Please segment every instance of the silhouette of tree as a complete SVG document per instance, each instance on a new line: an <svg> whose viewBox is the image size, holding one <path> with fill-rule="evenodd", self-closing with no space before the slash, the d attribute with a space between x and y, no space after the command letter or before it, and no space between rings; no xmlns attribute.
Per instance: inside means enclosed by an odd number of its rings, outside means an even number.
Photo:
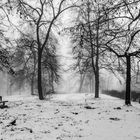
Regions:
<svg viewBox="0 0 140 140"><path fill-rule="evenodd" d="M38 89L39 99L42 100L44 99L42 89L42 56L45 49L48 45L49 40L50 38L50 34L54 33L53 32L52 29L56 26L58 19L63 12L71 8L76 6L74 5L70 5L66 3L68 1L66 0L61 0L57 2L53 0L41 0L32 2L24 0L16 0L14 4L17 10L17 15L18 13L20 17L25 23L29 23L32 24L35 28L35 33L37 46L38 68Z"/></svg>

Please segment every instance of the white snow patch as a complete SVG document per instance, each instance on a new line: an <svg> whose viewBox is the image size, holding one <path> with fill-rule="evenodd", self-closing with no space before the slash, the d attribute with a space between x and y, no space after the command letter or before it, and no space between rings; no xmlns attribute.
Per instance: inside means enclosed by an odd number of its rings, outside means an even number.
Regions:
<svg viewBox="0 0 140 140"><path fill-rule="evenodd" d="M35 96L15 96L5 97L3 98L9 101L7 104L10 108L0 109L0 139L3 140L140 140L140 104L136 103L133 103L133 106L125 106L124 101L116 98L101 94L101 98L95 99L93 94L84 93L86 94L59 94L53 95L50 100L45 100L41 101ZM15 125L10 124L15 120Z"/></svg>

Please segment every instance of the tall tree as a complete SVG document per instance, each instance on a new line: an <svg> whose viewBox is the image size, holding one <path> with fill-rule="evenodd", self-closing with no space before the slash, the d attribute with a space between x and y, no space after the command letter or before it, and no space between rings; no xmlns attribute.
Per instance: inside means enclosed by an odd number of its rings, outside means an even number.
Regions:
<svg viewBox="0 0 140 140"><path fill-rule="evenodd" d="M92 69L95 79L95 98L98 98L99 96L99 84L100 86L99 79L99 72L101 63L100 58L101 57L103 52L104 52L104 49L102 49L102 45L103 41L102 38L106 38L104 36L104 32L106 28L107 30L106 22L107 18L103 9L104 5L108 4L108 2L107 1L103 2L91 0L86 1L82 2L81 7L79 11L78 18L76 22L77 24L74 31L73 29L71 32L75 32L74 34L74 38L77 38L77 40L74 39L74 41L78 43L78 45L76 44L73 49L77 52L78 52L78 54L74 53L78 56L76 58L79 65L80 63L78 62L82 62L82 64L87 64L85 65L82 66L86 68L87 69ZM88 67L86 66L87 65L88 65ZM78 34L79 32L79 36Z"/></svg>
<svg viewBox="0 0 140 140"><path fill-rule="evenodd" d="M17 45L16 45L13 56L12 63L16 70L16 76L12 78L13 84L16 84L20 89L24 84L22 83L28 83L31 87L31 92L32 96L34 94L34 90L37 80L36 76L37 72L37 44L35 39L34 41L34 37L30 31L28 31L30 32L25 34L27 35L21 34L21 37L19 38L15 41ZM46 46L42 55L42 63L43 81L43 94L46 94L48 89L52 87L52 91L54 91L54 88L53 83L59 81L59 73L58 75L59 65L57 60L56 51L56 47L58 43L57 39L56 38L52 33L48 42L47 47Z"/></svg>
<svg viewBox="0 0 140 140"><path fill-rule="evenodd" d="M132 58L137 57L138 60L140 53L140 51L138 43L139 42L138 38L140 30L139 27L139 20L140 14L138 6L136 6L140 4L139 1L132 1L123 0L118 4L111 7L107 9L107 13L111 12L113 14L108 14L109 15L108 30L105 31L106 38L107 42L105 44L107 50L111 52L110 54L112 58L113 55L119 59L118 67L121 64L125 64L126 66L126 85L125 104L127 105L131 105L131 70ZM116 59L114 62L115 62L118 60Z"/></svg>
<svg viewBox="0 0 140 140"><path fill-rule="evenodd" d="M17 0L16 2L17 12L23 20L27 23L33 24L34 25L36 29L35 31L37 47L38 59L38 87L39 99L42 100L44 99L42 89L42 58L43 52L48 43L49 38L51 33L53 32L52 29L58 20L59 16L65 11L71 8L76 6L72 5L68 5L66 4L67 0L62 0L55 2L57 1L51 0L41 0L32 2L25 0Z"/></svg>

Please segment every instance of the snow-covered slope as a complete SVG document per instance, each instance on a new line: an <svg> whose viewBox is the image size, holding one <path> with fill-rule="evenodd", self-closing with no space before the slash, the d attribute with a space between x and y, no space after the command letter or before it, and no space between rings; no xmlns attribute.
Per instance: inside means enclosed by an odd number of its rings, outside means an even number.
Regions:
<svg viewBox="0 0 140 140"><path fill-rule="evenodd" d="M53 95L50 100L39 101L37 97L28 96L19 96L5 97L5 99L10 100L8 104L9 108L5 109L0 109L0 139L3 140L140 140L140 104L134 103L131 107L124 106L124 101L119 99L104 95L101 95L101 98L97 99L94 99L94 95L90 94L61 94L57 95Z"/></svg>

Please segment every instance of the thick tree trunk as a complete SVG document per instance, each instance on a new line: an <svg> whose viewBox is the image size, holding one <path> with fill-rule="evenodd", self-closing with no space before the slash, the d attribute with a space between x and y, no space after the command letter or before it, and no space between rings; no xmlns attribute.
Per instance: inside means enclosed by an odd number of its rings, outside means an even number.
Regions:
<svg viewBox="0 0 140 140"><path fill-rule="evenodd" d="M99 18L97 21L97 31L96 44L97 45L96 50L96 59L95 68L96 66L95 75L95 98L99 98L99 46L100 48L99 43Z"/></svg>
<svg viewBox="0 0 140 140"><path fill-rule="evenodd" d="M42 89L42 75L41 62L42 53L40 49L38 51L38 89L39 99L42 100L44 99Z"/></svg>
<svg viewBox="0 0 140 140"><path fill-rule="evenodd" d="M97 42L97 46L96 50L97 48L96 53L96 65L95 78L95 98L99 98L99 47ZM98 40L97 41L98 43Z"/></svg>
<svg viewBox="0 0 140 140"><path fill-rule="evenodd" d="M127 68L126 66L126 87L125 100L125 104L127 105L131 105L131 57L132 56L128 55L126 57Z"/></svg>
<svg viewBox="0 0 140 140"><path fill-rule="evenodd" d="M95 77L95 98L99 98L99 70L96 70Z"/></svg>

